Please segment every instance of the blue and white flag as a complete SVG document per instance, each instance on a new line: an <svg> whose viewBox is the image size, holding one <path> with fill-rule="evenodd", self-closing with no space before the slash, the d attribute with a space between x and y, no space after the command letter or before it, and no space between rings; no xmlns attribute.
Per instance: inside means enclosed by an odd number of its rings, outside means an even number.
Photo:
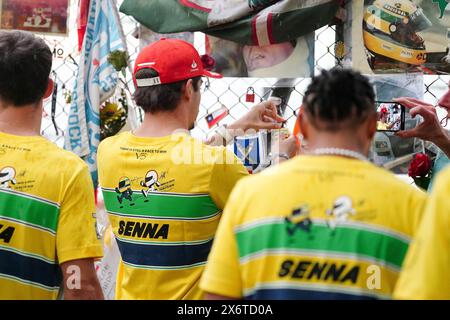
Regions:
<svg viewBox="0 0 450 320"><path fill-rule="evenodd" d="M262 158L261 153L262 149L260 143L261 143L261 139L259 134L255 134L253 135L239 136L235 138L234 147L234 152L236 156L240 159L249 172L254 172L258 168L261 163Z"/></svg>
<svg viewBox="0 0 450 320"><path fill-rule="evenodd" d="M91 0L90 4L85 37L81 54L77 78L74 87L68 120L68 127L65 136L65 149L73 152L84 159L88 165L95 185L97 185L97 149L100 142L100 123L99 108L115 91L118 81L118 73L107 60L108 55L115 50L127 51L122 29L115 0Z"/></svg>

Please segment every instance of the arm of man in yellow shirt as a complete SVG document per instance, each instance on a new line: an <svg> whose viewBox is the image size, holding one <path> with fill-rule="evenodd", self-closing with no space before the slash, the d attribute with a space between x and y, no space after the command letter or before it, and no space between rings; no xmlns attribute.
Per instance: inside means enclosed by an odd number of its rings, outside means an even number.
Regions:
<svg viewBox="0 0 450 320"><path fill-rule="evenodd" d="M450 299L450 207L449 203L450 189L450 167L438 177L431 196L428 203L418 231L408 251L399 280L394 293L394 297L398 299Z"/></svg>

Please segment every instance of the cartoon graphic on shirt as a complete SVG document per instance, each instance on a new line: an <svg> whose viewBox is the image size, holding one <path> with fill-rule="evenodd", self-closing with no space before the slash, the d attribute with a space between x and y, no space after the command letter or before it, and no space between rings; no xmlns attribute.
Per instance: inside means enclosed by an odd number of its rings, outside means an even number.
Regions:
<svg viewBox="0 0 450 320"><path fill-rule="evenodd" d="M285 221L287 224L287 229L288 233L292 236L296 231L298 228L304 231L305 231L309 232L311 228L312 224L312 222L309 215L310 213L309 207L307 205L303 205L293 210L291 215L287 217L285 217Z"/></svg>
<svg viewBox="0 0 450 320"><path fill-rule="evenodd" d="M160 187L160 184L158 180L158 174L155 170L152 170L148 171L143 181L140 182L140 184L143 188L147 188L146 189L142 189L141 191L145 198L148 198L148 194L156 190L156 188ZM145 200L146 203L149 200Z"/></svg>
<svg viewBox="0 0 450 320"><path fill-rule="evenodd" d="M12 167L5 167L0 170L0 189L11 189L13 185L14 185L18 182L15 180L16 174L16 170Z"/></svg>
<svg viewBox="0 0 450 320"><path fill-rule="evenodd" d="M129 201L131 206L133 206L134 205L132 197L133 192L131 188L131 182L129 178L125 176L121 178L120 178L119 182L118 187L115 188L115 192L118 194L117 198L120 204L122 204L123 200L125 199ZM123 206L120 207L123 208Z"/></svg>
<svg viewBox="0 0 450 320"><path fill-rule="evenodd" d="M340 223L347 221L350 215L355 215L356 211L353 207L353 203L350 197L346 196L341 196L335 200L332 209L327 209L326 214L332 218L327 221L329 228L333 229Z"/></svg>

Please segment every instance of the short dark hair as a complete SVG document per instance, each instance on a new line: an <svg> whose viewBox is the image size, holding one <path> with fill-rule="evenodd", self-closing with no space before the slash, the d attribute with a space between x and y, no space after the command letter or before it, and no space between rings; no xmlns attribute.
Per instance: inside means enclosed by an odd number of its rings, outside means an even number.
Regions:
<svg viewBox="0 0 450 320"><path fill-rule="evenodd" d="M46 43L41 39L28 32L20 31L0 31L0 99L7 103L18 107L38 103L43 97L47 89L49 81L49 77L52 65L52 54L50 49Z"/></svg>
<svg viewBox="0 0 450 320"><path fill-rule="evenodd" d="M303 101L303 106L312 119L313 125L315 120L319 120L325 124L324 130L330 131L334 131L338 130L344 126L350 125L355 126L365 120L370 114L375 112L374 102L375 98L374 90L368 78L356 71L349 69L336 67L328 71L324 69L319 76L313 77L311 82L306 91Z"/></svg>
<svg viewBox="0 0 450 320"><path fill-rule="evenodd" d="M156 85L154 86L137 88L133 96L136 103L139 106L147 113L154 113L164 111L173 111L177 106L181 98L182 89L186 84L189 79L167 84ZM159 74L155 69L149 68L139 70L136 74L136 79L141 79L157 77ZM194 90L199 91L200 87L199 83L202 77L197 77L193 78L192 77Z"/></svg>

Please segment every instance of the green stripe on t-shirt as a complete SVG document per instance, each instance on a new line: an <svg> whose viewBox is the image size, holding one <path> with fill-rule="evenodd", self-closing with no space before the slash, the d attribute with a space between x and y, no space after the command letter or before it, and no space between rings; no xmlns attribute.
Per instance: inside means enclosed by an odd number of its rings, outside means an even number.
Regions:
<svg viewBox="0 0 450 320"><path fill-rule="evenodd" d="M236 235L239 251L240 258L244 259L259 252L274 250L302 250L309 251L313 254L318 251L330 254L342 254L356 259L366 257L386 263L400 269L409 245L407 241L380 231L364 229L356 226L337 226L333 229L325 225L318 224L313 222L309 231L298 228L290 235L286 228L291 228L294 226L286 222L270 222L263 224L259 224L252 227L237 230Z"/></svg>
<svg viewBox="0 0 450 320"><path fill-rule="evenodd" d="M134 191L131 195L131 200L124 197L114 191L103 189L104 200L106 208L109 212L135 216L149 217L197 219L207 218L219 212L220 211L208 194L201 194L149 193L147 197L140 191ZM120 203L119 198L122 202Z"/></svg>
<svg viewBox="0 0 450 320"><path fill-rule="evenodd" d="M56 204L48 201L44 199L40 199L36 197L22 193L18 193L11 190L0 190L0 217L10 218L26 224L29 224L56 232L59 212L59 206Z"/></svg>

